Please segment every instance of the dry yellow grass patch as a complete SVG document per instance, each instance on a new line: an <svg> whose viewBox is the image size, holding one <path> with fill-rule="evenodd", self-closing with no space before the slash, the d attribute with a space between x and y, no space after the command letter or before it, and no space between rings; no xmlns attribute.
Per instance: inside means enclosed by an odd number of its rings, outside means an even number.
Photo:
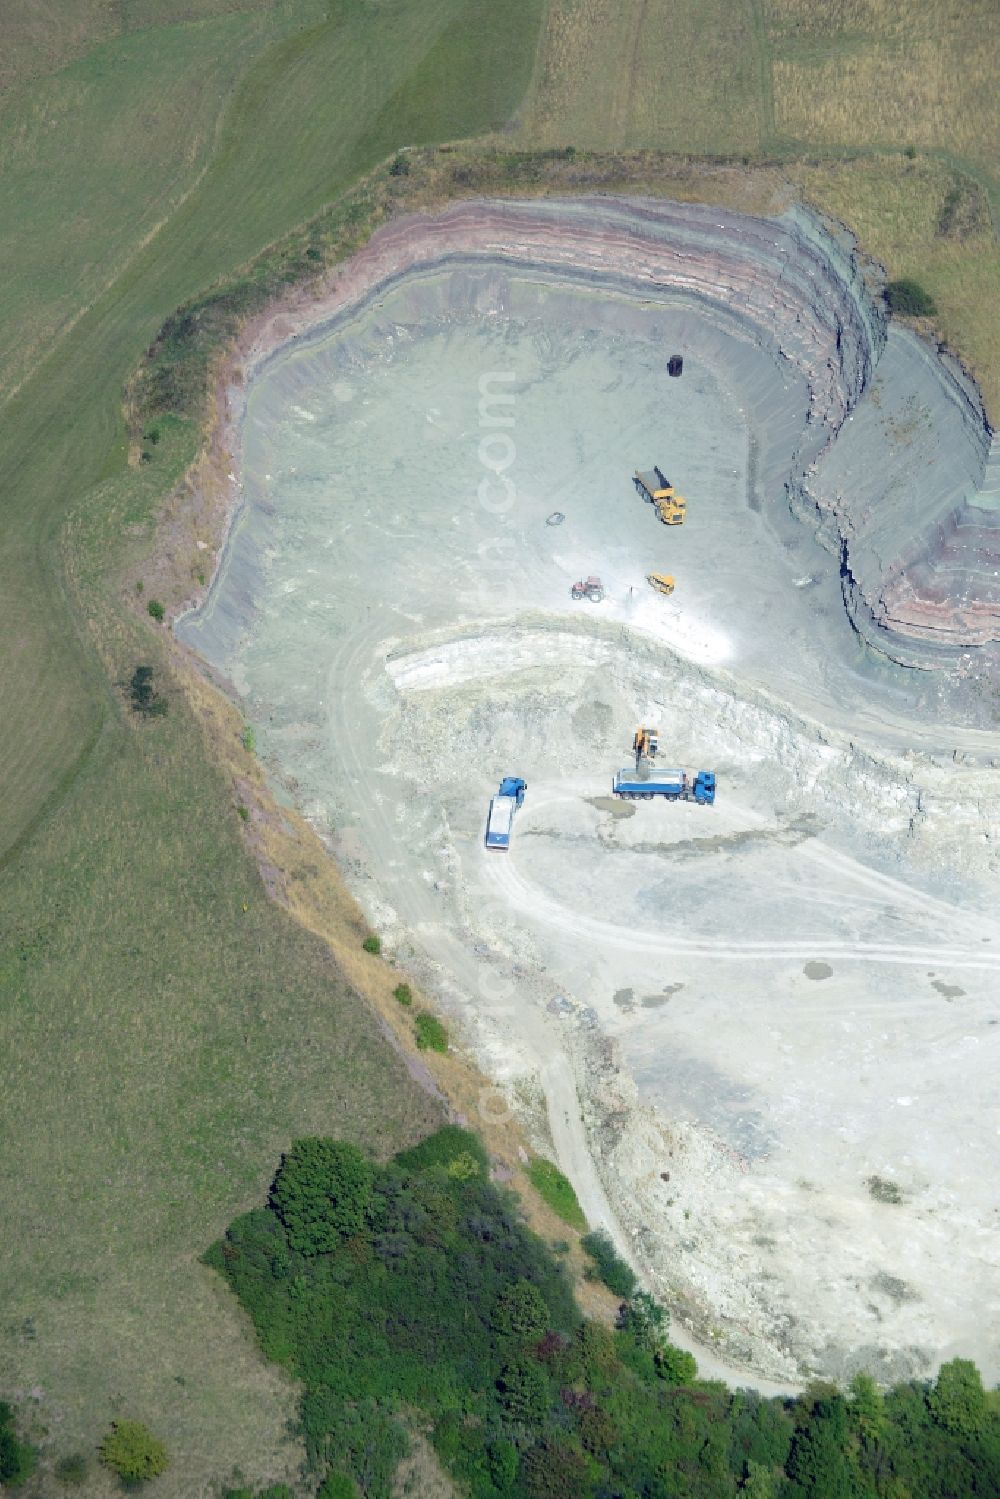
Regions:
<svg viewBox="0 0 1000 1499"><path fill-rule="evenodd" d="M975 38L964 31L886 42L867 37L863 46L810 57L775 58L773 65L775 125L780 134L810 143L861 148L910 144L926 150L946 150L984 165L994 165L1000 136L1000 94L997 89L997 44L995 31Z"/></svg>
<svg viewBox="0 0 1000 1499"><path fill-rule="evenodd" d="M682 151L753 151L760 143L760 75L751 7L742 0L573 0L552 0L533 95L525 111L524 132L535 144L617 148L639 145Z"/></svg>

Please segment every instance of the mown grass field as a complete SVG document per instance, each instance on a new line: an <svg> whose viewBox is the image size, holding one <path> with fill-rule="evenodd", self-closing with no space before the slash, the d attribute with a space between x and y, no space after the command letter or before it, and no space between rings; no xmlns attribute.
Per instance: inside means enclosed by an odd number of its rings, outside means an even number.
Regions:
<svg viewBox="0 0 1000 1499"><path fill-rule="evenodd" d="M438 1111L379 1038L374 1019L335 971L325 948L269 902L241 839L230 783L210 764L198 723L175 688L167 718L140 724L127 713L120 685L141 658L164 668L155 628L122 607L118 589L164 487L190 457L190 433L176 432L147 469L129 470L121 404L126 377L168 313L311 213L397 144L500 127L518 102L531 72L540 8L535 0L505 0L484 15L474 0L351 0L318 10L309 0L298 7L159 6L171 24L103 38L95 55L80 35L64 92L44 48L22 47L22 74L3 104L4 127L47 171L6 178L15 229L6 270L16 283L6 317L23 321L36 351L17 366L18 389L0 409L3 545L0 561L0 724L0 1024L2 1028L6 1311L0 1330L0 1384L32 1408L51 1455L90 1450L116 1413L149 1420L175 1457L158 1492L188 1498L239 1467L255 1477L280 1476L289 1391L261 1362L230 1302L196 1259L236 1210L261 1196L278 1150L294 1132L338 1131L385 1153L429 1127ZM45 111L62 98L74 101L62 152L46 155ZM144 138L140 113L168 108L157 89L161 55L171 106ZM49 270L33 266L37 224L55 237ZM102 56L121 68L121 88L101 86ZM216 12L178 28L177 14ZM125 5L136 19L158 8Z"/></svg>
<svg viewBox="0 0 1000 1499"><path fill-rule="evenodd" d="M213 17L195 24L163 26L153 34L146 30L106 39L80 60L0 98L0 354L0 401L24 377L67 323L109 286L140 244L167 218L208 162L221 111L253 57L284 34L322 17L320 0L308 0L297 12L287 4Z"/></svg>
<svg viewBox="0 0 1000 1499"><path fill-rule="evenodd" d="M1000 221L1000 91L997 87L997 11L994 0L917 0L906 7L884 0L707 0L552 0L533 90L522 114L524 136L547 145L618 149L642 147L781 163L810 201L856 228L869 252L885 263L891 277L915 276L938 303L940 332L970 360L996 422L1000 422L1000 257L995 229Z"/></svg>

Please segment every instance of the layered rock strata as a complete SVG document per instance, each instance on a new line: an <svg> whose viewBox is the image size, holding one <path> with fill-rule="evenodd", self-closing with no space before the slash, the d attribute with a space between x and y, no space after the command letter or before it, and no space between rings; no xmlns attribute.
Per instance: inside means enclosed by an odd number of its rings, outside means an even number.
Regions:
<svg viewBox="0 0 1000 1499"><path fill-rule="evenodd" d="M1000 460L978 391L963 371L909 333L888 326L880 301L867 286L852 240L798 209L769 220L701 205L591 199L549 202L462 201L433 216L413 216L388 225L351 261L324 302L272 321L250 361L262 365L268 352L291 336L325 336L332 321L418 268L462 260L526 266L564 282L610 283L689 303L693 315L715 319L771 354L776 378L739 391L755 454L750 504L775 514L789 506L840 560L846 602L859 629L874 645L907 664L944 665L960 649L1000 641ZM782 368L807 382L808 410L783 398Z"/></svg>

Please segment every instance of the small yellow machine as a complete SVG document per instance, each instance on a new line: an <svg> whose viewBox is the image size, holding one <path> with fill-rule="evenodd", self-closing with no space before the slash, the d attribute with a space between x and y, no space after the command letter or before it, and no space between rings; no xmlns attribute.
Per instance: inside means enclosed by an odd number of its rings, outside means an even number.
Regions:
<svg viewBox="0 0 1000 1499"><path fill-rule="evenodd" d="M675 578L671 575L664 575L653 573L647 574L647 581L653 589L665 595L670 595L674 592L675 586Z"/></svg>

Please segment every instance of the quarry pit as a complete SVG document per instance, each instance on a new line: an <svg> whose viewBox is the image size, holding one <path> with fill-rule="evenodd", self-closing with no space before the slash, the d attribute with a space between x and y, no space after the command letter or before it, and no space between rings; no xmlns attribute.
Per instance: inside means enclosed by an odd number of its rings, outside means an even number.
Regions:
<svg viewBox="0 0 1000 1499"><path fill-rule="evenodd" d="M571 1178L592 1225L604 1226L695 1339L704 1370L741 1382L921 1375L958 1353L1000 1377L999 1222L993 1180L1000 1127L1000 921L995 915L1000 817L1000 464L978 394L959 366L886 321L875 276L846 234L800 210L758 220L709 206L607 200L466 203L387 226L308 307L280 310L259 325L225 394L233 522L207 599L175 626L239 700L273 780L310 818L389 951L424 986L491 1081L483 1109L511 1108ZM638 724L656 724L665 762L718 773L716 805L619 802L609 794ZM529 783L509 853L483 848L488 800L508 773ZM658 463L688 503L685 524L665 527L632 488L632 472ZM604 601L572 600L574 580L599 573ZM670 598L647 587L649 571L677 578Z"/></svg>

